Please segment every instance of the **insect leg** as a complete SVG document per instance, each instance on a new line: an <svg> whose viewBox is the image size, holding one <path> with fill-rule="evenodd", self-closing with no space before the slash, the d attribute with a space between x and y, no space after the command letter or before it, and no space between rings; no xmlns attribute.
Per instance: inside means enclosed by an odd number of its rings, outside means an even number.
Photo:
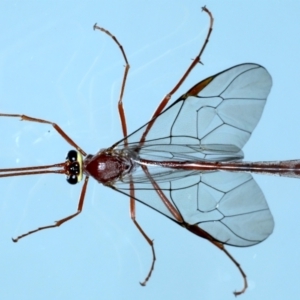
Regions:
<svg viewBox="0 0 300 300"><path fill-rule="evenodd" d="M188 230L197 235L203 238L208 240L225 253L229 259L233 262L240 272L243 278L244 282L244 287L239 291L235 291L234 294L236 296L241 294L245 292L248 286L246 275L239 263L235 259L226 249L224 246L224 244L216 240L209 234L196 225L191 225L185 222L177 208L173 205L160 188L156 182L151 176L145 164L142 168L152 184L154 189L157 193L170 212L176 219L180 225L184 227ZM135 196L133 192L131 196Z"/></svg>
<svg viewBox="0 0 300 300"><path fill-rule="evenodd" d="M152 250L152 253L153 257L151 266L149 271L148 274L145 279L145 280L140 284L144 286L150 278L153 270L154 270L155 261L156 259L153 241L151 240L150 239L144 231L136 220L135 207L135 201L134 196L135 198L134 189L134 184L131 180L130 183L130 210L131 218L136 226L140 232L144 237L150 246ZM148 171L147 167L145 166L141 166L148 177L159 196L170 211L178 221L179 222L183 222L183 220L180 214L176 209L170 202L153 179Z"/></svg>
<svg viewBox="0 0 300 300"><path fill-rule="evenodd" d="M86 156L87 155L85 151L84 151L67 135L57 124L46 120L30 117L25 115L17 114L1 114L0 112L0 117L10 117L21 118L21 121L28 121L32 122L43 123L52 125L57 132L63 137L63 139L76 149L84 156Z"/></svg>
<svg viewBox="0 0 300 300"><path fill-rule="evenodd" d="M125 52L122 45L119 42L115 36L113 35L107 30L96 25L95 23L94 28L94 30L97 29L105 33L111 37L118 46L119 47L125 61L125 66L123 78L118 104L118 108L123 134L124 137L128 136L127 135L127 129L125 113L122 100L125 88L126 82L127 77L130 66L127 59ZM126 138L124 142L126 146L127 144L127 140Z"/></svg>
<svg viewBox="0 0 300 300"><path fill-rule="evenodd" d="M187 77L193 69L200 61L201 64L201 56L203 53L209 41L209 38L212 32L213 28L213 22L214 20L212 15L210 11L204 6L203 8L202 6L202 11L206 12L209 16L210 20L210 23L206 38L202 47L199 53L192 62L184 74L175 86L163 99L157 108L153 115L144 132L140 142L142 146L144 142L148 133L155 121L155 119L163 110L164 109L174 93L177 91Z"/></svg>
<svg viewBox="0 0 300 300"><path fill-rule="evenodd" d="M229 258L236 266L239 270L243 278L244 282L244 288L239 291L235 291L233 292L235 296L237 296L243 294L246 290L248 286L247 277L245 273L240 265L229 252L228 252L223 244L220 245L222 246L221 248L219 247Z"/></svg>
<svg viewBox="0 0 300 300"><path fill-rule="evenodd" d="M136 220L135 208L134 189L134 185L132 181L130 183L130 196L131 194L130 201L130 215L132 220L137 228L146 240L149 245L150 245L152 252L152 263L149 271L146 277L143 282L141 282L139 283L143 286L145 286L147 282L150 278L153 270L154 270L154 267L156 259L155 251L153 241L147 235Z"/></svg>
<svg viewBox="0 0 300 300"><path fill-rule="evenodd" d="M205 231L196 225L191 225L186 223L185 225L186 229L187 229L193 233L209 241L225 253L228 258L233 262L238 269L242 276L244 281L244 287L239 291L235 291L234 294L236 296L243 294L246 290L248 286L247 277L245 273L240 265L235 259L226 249L223 243L220 242L216 240L209 234Z"/></svg>
<svg viewBox="0 0 300 300"><path fill-rule="evenodd" d="M127 59L124 49L115 36L105 29L100 27L95 24L93 28L104 32L112 38L119 47L122 53L123 57L125 61L125 68L123 78L118 105L118 109L120 117L123 134L124 138L125 138L124 143L126 147L127 143L127 129L125 113L122 100L123 98L126 82L127 77L130 66ZM131 196L130 201L130 212L131 218L135 225L146 240L150 246L152 250L152 263L149 271L144 281L140 283L144 287L150 278L153 270L156 258L155 253L153 242L147 235L136 220L135 208L134 189L134 185L132 181L130 183ZM111 147L114 148L114 146Z"/></svg>
<svg viewBox="0 0 300 300"><path fill-rule="evenodd" d="M84 182L78 204L77 211L73 214L66 217L55 222L53 225L49 225L37 228L38 229L33 230L21 235L16 238L12 238L13 242L18 242L20 239L39 231L52 228L58 227L64 223L70 220L80 214L82 210L85 196L88 182L89 178L90 177L86 176Z"/></svg>

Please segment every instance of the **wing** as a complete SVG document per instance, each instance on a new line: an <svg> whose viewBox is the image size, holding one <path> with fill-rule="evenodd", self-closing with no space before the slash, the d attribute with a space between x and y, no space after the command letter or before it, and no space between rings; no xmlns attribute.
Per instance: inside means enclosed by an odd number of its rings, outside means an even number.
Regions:
<svg viewBox="0 0 300 300"><path fill-rule="evenodd" d="M272 84L271 76L262 66L254 64L243 64L231 68L201 81L169 106L156 118L143 143L139 142L148 124L143 126L128 137L128 148L137 154L137 164L140 157L154 161L169 160L209 160L220 161L241 159L243 155L241 149L248 140L260 118ZM151 177L177 209L187 223L199 226L220 242L236 246L249 246L260 242L269 236L272 232L274 225L273 219L263 194L251 175L246 173L212 172L207 173L151 166L147 168ZM163 214L178 223L159 197L148 177L141 168L137 168L131 176L115 184L115 188L126 195L130 195L130 181L134 182L134 189L135 199ZM125 148L123 140L117 143L117 148Z"/></svg>
<svg viewBox="0 0 300 300"><path fill-rule="evenodd" d="M246 173L215 172L201 173L194 171L181 171L173 173L166 173L154 176L154 178L159 187L181 214L186 223L193 225L197 225L207 232L217 240L225 244L236 246L249 246L254 245L264 240L272 233L274 226L273 218L263 194L261 190L251 175L252 174ZM163 214L174 221L178 223L174 217L169 211L156 192L146 176L140 176L133 179L135 187L135 199ZM129 180L122 182L117 182L115 186L120 192L130 196Z"/></svg>
<svg viewBox="0 0 300 300"><path fill-rule="evenodd" d="M266 100L272 85L272 78L265 68L256 64L240 64L208 78L197 84L168 107L156 118L154 123L147 135L145 143L140 147L139 142L148 124L146 124L127 137L130 148L136 147L140 155L158 151L156 146L171 145L177 145L180 154L180 145L189 146L191 154L200 159L204 159L224 160L222 153L226 159L235 159L244 157L240 150L246 143L261 117ZM124 148L123 140L118 143L118 147Z"/></svg>

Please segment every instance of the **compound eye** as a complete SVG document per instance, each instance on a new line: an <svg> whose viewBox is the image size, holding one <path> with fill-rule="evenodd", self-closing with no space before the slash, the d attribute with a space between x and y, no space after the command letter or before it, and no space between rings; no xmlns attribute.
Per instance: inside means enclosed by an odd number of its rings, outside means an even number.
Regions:
<svg viewBox="0 0 300 300"><path fill-rule="evenodd" d="M77 159L78 154L77 151L73 150L70 150L67 155L66 160L70 161L71 162L76 161Z"/></svg>
<svg viewBox="0 0 300 300"><path fill-rule="evenodd" d="M82 168L83 163L82 165L83 160L82 155L78 152L74 150L70 150L67 155L66 160L66 169L67 167L66 174L66 178L67 182L71 184L75 184L82 180L83 173Z"/></svg>
<svg viewBox="0 0 300 300"><path fill-rule="evenodd" d="M67 176L66 180L67 180L68 183L73 185L77 183L78 183L78 179L77 175L73 175L75 174Z"/></svg>

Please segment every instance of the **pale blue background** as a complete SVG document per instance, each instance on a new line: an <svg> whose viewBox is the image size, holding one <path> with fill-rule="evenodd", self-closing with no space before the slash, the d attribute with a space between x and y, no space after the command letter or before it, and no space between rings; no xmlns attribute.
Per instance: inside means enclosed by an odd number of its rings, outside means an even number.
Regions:
<svg viewBox="0 0 300 300"><path fill-rule="evenodd" d="M244 150L247 160L299 159L300 137L299 98L300 76L300 1L200 1L192 0L176 1L101 0L95 1L0 1L0 111L6 113L23 113L57 122L87 152L94 153L101 148L108 147L122 136L116 107L124 64L119 50L107 35L92 31L95 22L113 32L124 46L131 66L124 99L129 132L146 122L161 99L174 86L202 45L208 24L208 16L199 10L205 3L215 17L214 31L203 58L204 66L198 66L176 95L174 99L203 78L239 63L250 62L260 63L268 69L272 76L274 85L260 123ZM150 249L129 218L129 202L127 198L100 185L91 180L87 194L83 214L58 229L41 232L13 244L10 238L41 225L46 225L75 211L81 186L69 186L61 175L0 179L0 299L234 299L232 292L242 287L242 280L236 268L221 251L142 205L137 206L137 217L144 229L155 242L157 261L153 275L147 287L143 288L138 284L148 271L151 260ZM255 176L267 199L275 219L275 230L269 239L257 246L241 249L230 247L229 250L241 264L248 276L249 288L242 299L296 299L300 292L299 278L300 274L300 189L299 180L264 176ZM0 122L0 168L61 162L70 148L51 127L2 118Z"/></svg>

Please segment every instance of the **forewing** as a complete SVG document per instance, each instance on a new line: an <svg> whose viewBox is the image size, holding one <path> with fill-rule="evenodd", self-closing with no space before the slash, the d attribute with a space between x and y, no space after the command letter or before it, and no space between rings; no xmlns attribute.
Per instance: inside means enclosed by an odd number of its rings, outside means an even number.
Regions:
<svg viewBox="0 0 300 300"><path fill-rule="evenodd" d="M261 116L268 95L272 85L272 80L270 74L262 66L255 64L242 64L233 67L206 79L197 84L162 112L155 120L147 135L144 144L139 144L141 137L148 125L148 123L127 137L130 147L135 147L139 149L144 147L148 147L147 151L151 150L151 146L164 145L188 145L196 150L195 152L201 152L203 148L224 148L231 147L237 154L247 141L258 122ZM215 160L222 160L222 152L216 151L217 156ZM120 141L119 146L124 147L123 141ZM234 153L232 159L236 159Z"/></svg>

